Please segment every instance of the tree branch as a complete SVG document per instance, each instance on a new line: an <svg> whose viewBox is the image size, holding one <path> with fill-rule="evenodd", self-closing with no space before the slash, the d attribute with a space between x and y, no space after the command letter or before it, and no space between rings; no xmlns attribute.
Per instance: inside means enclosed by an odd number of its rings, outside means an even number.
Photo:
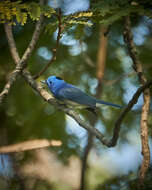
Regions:
<svg viewBox="0 0 152 190"><path fill-rule="evenodd" d="M17 50L15 42L12 31L12 25L10 25L7 23L5 23L4 26L4 28L6 35L10 50L12 57L15 63L18 64L20 62L20 58Z"/></svg>
<svg viewBox="0 0 152 190"><path fill-rule="evenodd" d="M34 140L30 140L15 144L6 146L1 146L0 149L0 154L5 154L17 152L28 151L30 150L42 148L50 146L61 146L62 144L62 142L58 140L54 140L40 139L36 139Z"/></svg>
<svg viewBox="0 0 152 190"><path fill-rule="evenodd" d="M152 87L152 80L150 81L149 81L139 88L138 89L135 93L132 98L129 102L128 104L121 113L119 117L118 118L115 123L115 127L113 135L113 138L111 140L111 146L115 146L116 143L118 138L120 129L120 124L121 126L122 121L126 115L132 108L137 102L139 97L144 91L146 89L150 87L151 85Z"/></svg>
<svg viewBox="0 0 152 190"><path fill-rule="evenodd" d="M9 46L11 54L13 59L16 64L16 66L13 72L11 73L7 83L6 84L3 89L1 93L0 94L0 105L2 102L7 96L9 92L11 87L16 80L17 77L26 66L26 62L34 48L39 37L42 23L43 19L43 15L41 15L39 20L36 24L36 26L31 40L26 50L21 59L20 60L19 54L17 50L15 42L12 31L12 26L8 24L4 24L4 27L5 31ZM40 0L40 4L43 4L44 2L44 0Z"/></svg>
<svg viewBox="0 0 152 190"><path fill-rule="evenodd" d="M24 64L17 64L13 72L11 73L9 78L1 93L0 94L0 105L7 96L9 92L11 87L14 83L15 82L17 77L21 71L22 69L22 65Z"/></svg>
<svg viewBox="0 0 152 190"><path fill-rule="evenodd" d="M148 118L150 103L150 91L147 87L143 92L143 95L144 103L142 107L141 119L140 123L141 127L141 133L140 131L141 137L143 160L139 175L141 185L142 184L145 177L145 175L149 167L150 163L150 153L148 141ZM142 85L145 85L147 81L147 80L143 73L142 65L137 55L137 51L133 41L133 38L131 30L131 25L129 16L125 18L125 23L124 38L125 42L126 42L129 54L132 59L133 63L133 67L134 69L137 73L139 80Z"/></svg>
<svg viewBox="0 0 152 190"><path fill-rule="evenodd" d="M146 83L137 90L128 104L125 108L121 113L117 120L116 119L115 126L113 136L111 140L106 139L104 135L95 128L94 128L89 124L82 119L81 118L75 111L67 108L68 107L62 106L60 105L57 100L52 97L52 95L45 90L38 84L33 80L33 78L29 72L24 70L23 73L22 72L24 78L29 84L44 100L58 108L60 110L64 112L68 115L72 117L79 125L98 138L100 141L100 142L109 147L112 147L116 145L119 134L121 124L127 113L130 111L134 104L136 104L137 101L142 92L147 88L148 88L152 85L152 81L150 81Z"/></svg>
<svg viewBox="0 0 152 190"><path fill-rule="evenodd" d="M32 38L26 50L21 59L21 62L26 62L27 60L30 56L35 47L36 44L39 38L41 31L43 27L42 26L44 18L44 17L41 13L40 19L37 21L34 32L32 36ZM44 1L43 0L41 4L43 4Z"/></svg>
<svg viewBox="0 0 152 190"><path fill-rule="evenodd" d="M124 32L124 40L126 43L129 54L133 62L133 68L136 72L138 76L139 80L142 83L140 84L144 84L146 81L146 79L143 73L142 65L139 59L138 58L137 54L137 50L134 44L133 39L132 33L131 30L131 25L129 16L128 15L125 19L125 23L124 27L125 25Z"/></svg>
<svg viewBox="0 0 152 190"><path fill-rule="evenodd" d="M3 91L0 94L0 102L1 104L4 99L8 94L11 87L16 80L16 79L20 72L22 68L20 61L20 58L18 53L17 50L13 36L12 31L12 26L6 23L5 22L4 27L5 31L8 42L10 48L11 54L13 59L16 64L16 66L13 72L11 73L9 78L8 81L4 87Z"/></svg>
<svg viewBox="0 0 152 190"><path fill-rule="evenodd" d="M57 49L58 51L59 42L61 37L62 29L61 14L61 9L59 9L59 12L57 16L58 18L58 31L56 43L56 47L52 50L53 54L52 58L51 59L48 63L39 73L34 76L33 75L33 79L36 79L42 75L50 66L56 59Z"/></svg>

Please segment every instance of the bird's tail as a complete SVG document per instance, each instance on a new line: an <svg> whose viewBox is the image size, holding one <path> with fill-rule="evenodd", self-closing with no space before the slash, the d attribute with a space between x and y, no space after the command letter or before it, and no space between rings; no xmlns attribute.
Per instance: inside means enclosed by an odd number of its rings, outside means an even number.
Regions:
<svg viewBox="0 0 152 190"><path fill-rule="evenodd" d="M96 100L96 106L99 107L99 104L102 104L115 107L119 108L123 108L124 107L116 104L115 104L107 102L100 100Z"/></svg>

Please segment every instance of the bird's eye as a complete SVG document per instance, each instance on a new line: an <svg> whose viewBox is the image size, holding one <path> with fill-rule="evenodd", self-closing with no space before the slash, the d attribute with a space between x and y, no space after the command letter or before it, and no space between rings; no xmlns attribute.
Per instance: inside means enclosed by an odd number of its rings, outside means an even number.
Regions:
<svg viewBox="0 0 152 190"><path fill-rule="evenodd" d="M51 80L49 83L52 84Z"/></svg>

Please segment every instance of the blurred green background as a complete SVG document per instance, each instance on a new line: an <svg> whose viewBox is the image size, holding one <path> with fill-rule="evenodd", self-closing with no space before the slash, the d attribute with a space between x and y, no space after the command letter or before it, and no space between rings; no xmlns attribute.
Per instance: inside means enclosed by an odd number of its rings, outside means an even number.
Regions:
<svg viewBox="0 0 152 190"><path fill-rule="evenodd" d="M81 160L87 141L87 132L83 129L71 118L44 101L35 93L20 76L11 89L7 99L0 108L0 145L6 145L16 143L26 140L46 138L47 139L53 139L62 141L62 146L58 147L53 147L37 151L32 151L5 156L1 154L0 181L0 189L33 189L39 190L52 189L56 190L61 189L78 189L80 181ZM104 146L95 138L88 159L88 164L86 180L86 185L88 190L111 189L135 189L137 174L142 159L141 154L140 136L139 132L140 128L140 117L142 102L142 97L140 97L138 102L127 116L123 122L119 139L117 146L113 148L108 148ZM97 55L99 47L99 38L102 25L95 21L92 27L76 24L65 31L62 36L57 54L57 59L45 73L37 81L44 79L51 75L56 75L61 77L68 82L73 84L92 95L96 95L97 80L96 76L97 68ZM104 79L102 82L102 91L100 99L122 105L126 105L139 86L138 79L132 68L132 62L128 55L123 39L123 21L122 19L113 23L108 34L108 43L106 60L105 65ZM139 53L139 57L142 63L144 72L147 78L150 79L152 74L152 66L151 62L152 58L152 22L148 17L132 15L132 30L135 43ZM49 34L44 30L41 34L37 45L28 62L28 67L33 75L40 71L42 67L48 63L52 55L52 48L55 48L57 30ZM0 29L0 90L2 90L4 85L7 81L8 75L14 68L14 64L10 54L2 23ZM98 120L95 126L104 133L106 137L111 137L115 121L121 110L110 107L101 106L98 116ZM23 26L16 25L13 29L14 35L19 53L22 55L26 48L30 40L36 23L30 21ZM89 7L89 1L72 1L74 2L63 1L62 10L66 15L76 11L85 10ZM152 118L150 111L149 122L150 137L149 141L151 147L151 136ZM151 189L150 177L147 177L147 189ZM83 117L88 121L88 111L83 111ZM14 167L16 167L18 172L15 172Z"/></svg>

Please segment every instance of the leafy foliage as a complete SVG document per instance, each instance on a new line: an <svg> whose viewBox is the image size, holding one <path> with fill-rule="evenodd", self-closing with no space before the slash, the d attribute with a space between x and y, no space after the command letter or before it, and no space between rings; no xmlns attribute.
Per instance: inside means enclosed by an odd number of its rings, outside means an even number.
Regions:
<svg viewBox="0 0 152 190"><path fill-rule="evenodd" d="M39 19L41 14L43 14L48 17L52 17L50 16L55 13L55 10L52 8L48 6L40 6L38 3L34 2L27 3L23 3L20 1L12 2L9 0L5 0L0 2L0 23L3 23L8 22L15 25L16 24L15 19L19 24L24 25L27 21L28 14L33 21L34 21Z"/></svg>
<svg viewBox="0 0 152 190"><path fill-rule="evenodd" d="M112 24L114 22L120 19L124 16L131 14L138 14L142 15L147 14L145 15L151 16L149 9L146 9L141 2L138 2L126 0L122 1L118 0L108 0L106 1L98 1L92 4L93 16L93 21L97 23L100 23L106 25Z"/></svg>

